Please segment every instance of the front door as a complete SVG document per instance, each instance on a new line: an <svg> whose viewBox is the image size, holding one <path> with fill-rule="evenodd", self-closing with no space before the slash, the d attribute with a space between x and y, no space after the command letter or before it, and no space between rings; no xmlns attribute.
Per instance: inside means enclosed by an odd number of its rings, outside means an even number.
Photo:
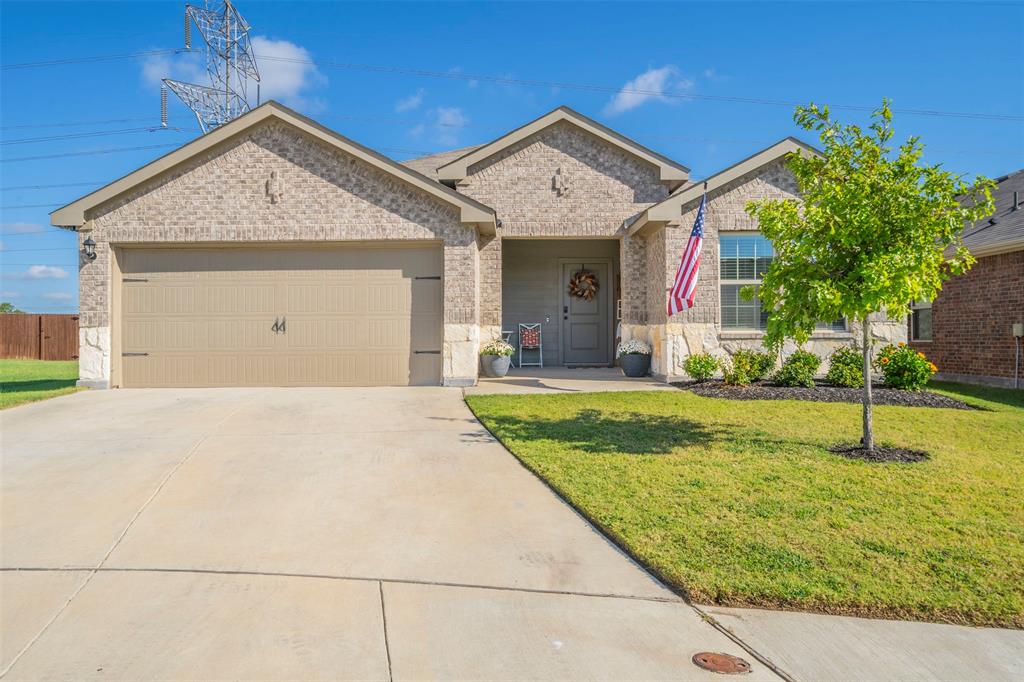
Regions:
<svg viewBox="0 0 1024 682"><path fill-rule="evenodd" d="M610 302L613 291L610 262L564 262L562 266L562 326L561 330L562 360L564 365L607 365L611 363L611 325ZM582 272L584 276L578 278L585 289L588 281L594 281L585 275L589 273L596 279L597 291L590 299L572 292L573 277Z"/></svg>

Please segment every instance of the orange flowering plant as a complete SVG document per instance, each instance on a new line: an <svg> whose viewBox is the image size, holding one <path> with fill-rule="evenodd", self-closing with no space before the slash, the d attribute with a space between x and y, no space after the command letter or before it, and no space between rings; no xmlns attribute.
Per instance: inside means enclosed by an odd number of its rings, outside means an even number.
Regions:
<svg viewBox="0 0 1024 682"><path fill-rule="evenodd" d="M875 367L882 373L885 386L892 388L908 390L920 390L925 386L938 369L932 362L928 361L924 353L916 351L902 343L897 346L887 345L880 352L875 362Z"/></svg>

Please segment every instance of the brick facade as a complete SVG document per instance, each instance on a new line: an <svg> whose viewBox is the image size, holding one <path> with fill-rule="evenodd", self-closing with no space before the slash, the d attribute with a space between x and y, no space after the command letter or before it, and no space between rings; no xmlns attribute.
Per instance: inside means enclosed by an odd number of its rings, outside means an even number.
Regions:
<svg viewBox="0 0 1024 682"><path fill-rule="evenodd" d="M938 367L940 374L955 377L959 375L1009 380L1013 378L1015 355L1015 340L1012 334L1012 323L1024 323L1024 250L981 257L968 272L945 283L941 292L932 305L933 341L911 341L909 345L926 354Z"/></svg>
<svg viewBox="0 0 1024 682"><path fill-rule="evenodd" d="M622 238L626 222L669 194L654 166L564 120L468 168L469 175L457 185L457 190L495 209L501 221L500 238ZM623 269L630 276L622 278L623 315L625 319L639 321L644 318L645 290L643 240L623 239L621 254ZM501 325L500 243L498 239L481 251L481 307L482 325ZM560 171L565 190L560 192L556 189L554 179L556 171Z"/></svg>
<svg viewBox="0 0 1024 682"><path fill-rule="evenodd" d="M378 240L429 240L441 243L444 257L444 316L447 353L450 341L474 345L471 357L475 364L475 330L479 322L478 280L479 262L477 236L472 228L461 223L457 208L340 150L315 139L283 122L267 122L256 126L129 193L89 212L80 238L90 235L96 243L97 258L80 266L80 303L84 366L82 378L98 382L109 380L109 358L93 358L98 353L109 352L111 297L111 244L172 243L176 244L262 242ZM446 358L446 370L459 375L446 378L475 379L475 368ZM266 184L273 170L284 194L276 204L267 196ZM107 330L107 349L91 347L94 342L103 345L103 330Z"/></svg>

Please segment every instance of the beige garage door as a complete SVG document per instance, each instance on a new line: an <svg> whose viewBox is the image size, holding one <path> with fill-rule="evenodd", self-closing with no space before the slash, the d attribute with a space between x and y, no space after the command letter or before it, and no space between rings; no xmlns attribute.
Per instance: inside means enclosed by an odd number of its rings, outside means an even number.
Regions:
<svg viewBox="0 0 1024 682"><path fill-rule="evenodd" d="M128 387L183 386L437 385L440 381L442 330L442 255L439 247L323 247L314 248L126 249L121 253L121 385Z"/></svg>

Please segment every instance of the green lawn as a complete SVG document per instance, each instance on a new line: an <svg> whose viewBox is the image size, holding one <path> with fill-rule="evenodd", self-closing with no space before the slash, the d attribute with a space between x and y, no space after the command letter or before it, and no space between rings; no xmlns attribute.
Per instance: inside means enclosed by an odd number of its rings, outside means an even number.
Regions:
<svg viewBox="0 0 1024 682"><path fill-rule="evenodd" d="M80 390L75 386L78 376L78 361L52 361L0 359L0 410L29 402L46 399Z"/></svg>
<svg viewBox="0 0 1024 682"><path fill-rule="evenodd" d="M856 442L861 434L859 405L780 401L736 401L702 398L685 391L672 392L470 396L469 406L517 457L639 560L699 603L776 607L880 617L1024 628L1024 392L936 383L935 388L985 409L971 411L929 408L876 407L876 438L883 443L930 451L932 460L913 464L880 464L846 460L825 450L833 442Z"/></svg>

